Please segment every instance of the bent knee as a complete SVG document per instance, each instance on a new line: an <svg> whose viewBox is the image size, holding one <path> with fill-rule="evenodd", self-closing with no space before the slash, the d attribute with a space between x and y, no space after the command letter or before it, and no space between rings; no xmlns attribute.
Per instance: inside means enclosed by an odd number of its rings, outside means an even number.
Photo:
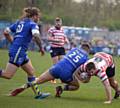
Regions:
<svg viewBox="0 0 120 108"><path fill-rule="evenodd" d="M3 78L7 79L11 79L14 75L14 73L10 72L3 72L2 75Z"/></svg>
<svg viewBox="0 0 120 108"><path fill-rule="evenodd" d="M76 90L78 90L80 86L78 85L74 87L76 87Z"/></svg>

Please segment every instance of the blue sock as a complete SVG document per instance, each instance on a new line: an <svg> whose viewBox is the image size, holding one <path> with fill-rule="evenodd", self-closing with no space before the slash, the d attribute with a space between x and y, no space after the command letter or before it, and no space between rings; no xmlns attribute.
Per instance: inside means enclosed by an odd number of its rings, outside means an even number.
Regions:
<svg viewBox="0 0 120 108"><path fill-rule="evenodd" d="M28 82L32 82L35 81L35 76L31 76L33 77L28 77Z"/></svg>
<svg viewBox="0 0 120 108"><path fill-rule="evenodd" d="M2 74L2 70L0 68L0 77Z"/></svg>

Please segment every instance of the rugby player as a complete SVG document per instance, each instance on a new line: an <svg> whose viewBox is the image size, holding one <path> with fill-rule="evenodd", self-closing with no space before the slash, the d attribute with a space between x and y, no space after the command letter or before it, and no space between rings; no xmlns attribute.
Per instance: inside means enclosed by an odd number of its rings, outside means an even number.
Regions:
<svg viewBox="0 0 120 108"><path fill-rule="evenodd" d="M35 79L34 72L35 74L35 70L30 60L27 55L28 46L33 37L39 47L42 54L44 54L44 52L42 48L41 43L39 29L38 24L37 24L39 20L40 16L40 10L38 8L34 7L23 8L23 14L21 18L14 23L9 27L8 27L4 30L4 34L6 38L7 38L10 43L11 41L11 45L9 49L9 60L8 62L5 70L1 69L0 70L0 77L2 78L11 79L14 75L19 67L21 67L27 74L28 78L28 82L32 83ZM39 90L37 86L37 85L32 87L37 96L41 96L39 97L41 98L45 96L48 96L48 94L42 94ZM11 36L11 33L15 34L13 35L15 36ZM37 87L37 91L36 89Z"/></svg>
<svg viewBox="0 0 120 108"><path fill-rule="evenodd" d="M115 94L114 98L117 99L119 97L120 93L120 87L118 86L118 82L116 81L114 77L115 75L115 66L112 56L106 53L102 52L99 52L95 54L93 58L90 59L84 64L79 67L79 72L86 72L91 76L95 76L99 77L103 84L106 92L107 99L108 100L103 103L108 103L108 104L112 102L112 98L111 87L115 90Z"/></svg>
<svg viewBox="0 0 120 108"><path fill-rule="evenodd" d="M62 19L58 17L56 17L55 21L55 25L48 30L48 36L49 34L48 40L50 44L51 48L50 51L51 59L52 57L53 64L55 64L61 59L62 59L65 54L65 48L64 47L65 43L69 44L69 42L66 35L65 34L62 27ZM52 83L56 83L56 80L51 80Z"/></svg>

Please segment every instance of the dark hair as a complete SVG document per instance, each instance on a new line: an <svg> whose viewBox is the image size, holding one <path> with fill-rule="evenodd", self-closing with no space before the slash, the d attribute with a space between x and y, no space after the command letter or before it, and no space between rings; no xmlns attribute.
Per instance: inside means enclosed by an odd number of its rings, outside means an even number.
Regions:
<svg viewBox="0 0 120 108"><path fill-rule="evenodd" d="M89 49L90 49L90 44L88 43L82 43L81 47L83 48L86 47Z"/></svg>
<svg viewBox="0 0 120 108"><path fill-rule="evenodd" d="M90 53L90 44L88 43L82 43L81 48L87 52L88 53Z"/></svg>
<svg viewBox="0 0 120 108"><path fill-rule="evenodd" d="M87 62L86 69L88 71L92 70L90 69L95 69L95 64L93 62L89 62L88 64Z"/></svg>

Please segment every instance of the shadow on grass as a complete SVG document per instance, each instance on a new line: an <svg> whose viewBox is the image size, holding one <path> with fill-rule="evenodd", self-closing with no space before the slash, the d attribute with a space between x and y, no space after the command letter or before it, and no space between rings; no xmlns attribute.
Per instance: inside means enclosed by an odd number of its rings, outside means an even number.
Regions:
<svg viewBox="0 0 120 108"><path fill-rule="evenodd" d="M100 103L100 102L105 101L101 99L95 99L95 98L85 98L85 97L60 97L60 98L57 98L57 99L63 100L64 101L65 100L65 101L82 102L82 103L84 102L87 103L87 102L91 102L91 103ZM56 98L55 98L56 99Z"/></svg>

